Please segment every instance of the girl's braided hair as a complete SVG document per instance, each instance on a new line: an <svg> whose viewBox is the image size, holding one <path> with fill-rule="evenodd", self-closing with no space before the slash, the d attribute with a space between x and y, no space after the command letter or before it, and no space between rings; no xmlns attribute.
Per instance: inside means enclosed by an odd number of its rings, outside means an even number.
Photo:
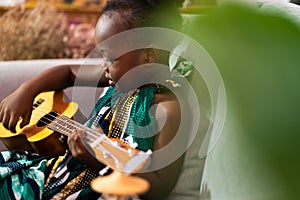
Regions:
<svg viewBox="0 0 300 200"><path fill-rule="evenodd" d="M102 15L106 15L108 16L112 15L116 12L121 13L128 18L125 19L124 22L126 24L126 28L130 29L134 28L143 27L160 27L167 28L175 30L180 30L181 24L181 18L179 8L183 1L181 0L121 0L108 0L107 3L102 12Z"/></svg>

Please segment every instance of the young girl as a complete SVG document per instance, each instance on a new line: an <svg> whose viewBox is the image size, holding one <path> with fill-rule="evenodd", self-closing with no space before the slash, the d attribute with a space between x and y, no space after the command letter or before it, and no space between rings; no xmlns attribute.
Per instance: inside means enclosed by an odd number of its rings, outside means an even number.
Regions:
<svg viewBox="0 0 300 200"><path fill-rule="evenodd" d="M108 92L97 102L94 111L88 120L86 125L106 134L110 137L113 131L115 122L123 118L109 118L116 113L129 114L129 121L127 127L120 127L127 130L125 135L131 135L141 151L150 149L154 151L160 149L170 142L177 132L180 123L181 111L179 103L175 95L167 88L153 84L147 84L140 87L129 91L123 88L118 82L129 70L146 63L158 63L167 64L168 60L161 51L151 48L133 50L116 58L112 52L116 49L101 49L103 56L103 62L101 66L85 66L70 65L58 66L47 70L32 79L25 82L14 92L0 103L0 122L8 129L15 133L16 122L22 117L21 128L29 123L34 97L42 92L63 89L74 85L76 80L76 85L93 86L96 81L99 87L109 86ZM104 167L86 148L78 132L74 129L68 138L69 150L65 156L58 159L46 157L39 157L32 153L18 151L1 153L0 158L1 168L9 171L1 171L0 188L0 195L8 199L14 199L19 196L28 199L96 199L101 195L92 190L90 186L91 180L98 176L98 172ZM124 31L143 26L164 26L163 22L166 17L173 20L166 23L175 22L180 22L179 12L171 5L175 2L169 1L162 3L153 1L131 0L124 1L116 0L109 0L98 21L96 34L97 42L100 43L113 36ZM147 199L164 199L175 185L183 162L183 155L181 157L166 167L151 172L135 174L148 180L150 184L150 190L140 198ZM153 116L159 128L159 133L149 133L152 137L137 138L137 131L133 123L140 125L147 123ZM112 100L115 95L123 98L131 97L134 90L134 101L130 103L126 100L118 106L118 98L115 104ZM174 12L166 12L165 5L172 8ZM132 108L130 113L123 108L127 105ZM164 123L161 123L159 113L163 113ZM153 105L157 108L156 112L149 110ZM102 112L104 107L108 108L106 112ZM148 132L154 131L149 128Z"/></svg>

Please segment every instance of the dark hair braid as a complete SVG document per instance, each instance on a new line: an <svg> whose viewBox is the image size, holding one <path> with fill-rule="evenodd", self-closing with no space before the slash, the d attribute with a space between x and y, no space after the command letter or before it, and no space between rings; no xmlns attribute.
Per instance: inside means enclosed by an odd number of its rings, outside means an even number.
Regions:
<svg viewBox="0 0 300 200"><path fill-rule="evenodd" d="M159 0L108 0L108 1L102 12L103 15L112 15L117 12L118 13L127 13L126 17L128 17L125 22L128 29L146 26L170 28L170 29L179 30L181 25L181 17L179 11L179 6L178 2L182 2L183 1Z"/></svg>

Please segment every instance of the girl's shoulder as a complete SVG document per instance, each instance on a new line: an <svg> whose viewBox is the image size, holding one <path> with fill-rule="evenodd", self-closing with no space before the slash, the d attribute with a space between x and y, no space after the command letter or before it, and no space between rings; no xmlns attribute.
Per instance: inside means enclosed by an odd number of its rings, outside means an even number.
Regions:
<svg viewBox="0 0 300 200"><path fill-rule="evenodd" d="M173 91L167 88L164 88L163 91L161 89L159 92L155 92L154 95L154 103L157 105L161 106L165 109L168 110L170 109L177 110L177 107L179 110L179 102L176 96L173 92Z"/></svg>

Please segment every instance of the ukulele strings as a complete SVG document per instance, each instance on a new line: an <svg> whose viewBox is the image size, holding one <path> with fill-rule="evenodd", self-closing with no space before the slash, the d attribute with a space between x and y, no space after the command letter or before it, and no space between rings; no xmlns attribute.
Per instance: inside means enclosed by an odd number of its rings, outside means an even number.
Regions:
<svg viewBox="0 0 300 200"><path fill-rule="evenodd" d="M34 118L42 122L42 123L49 124L53 121L56 120L67 124L71 126L73 128L66 127L58 123L57 126L61 127L62 129L59 130L66 129L70 132L74 130L73 127L76 129L76 128L83 129L86 131L90 131L86 133L94 138L94 140L101 136L100 134L104 134L87 127L74 120L69 119L71 118L65 117L68 121L66 121L62 119L61 118L46 112L42 110L37 107L34 106L32 107L36 109L36 111L40 111L37 113L41 113L45 116L41 116L40 114L40 117L36 116L32 116L32 118ZM46 117L44 117L48 115L51 117L53 117L53 119L51 119ZM110 140L109 141L112 145L113 141ZM44 121L42 120L43 118L47 120L48 121ZM40 105L39 107L42 108L44 107ZM44 108L46 109L45 106ZM60 115L63 116L65 115Z"/></svg>
<svg viewBox="0 0 300 200"><path fill-rule="evenodd" d="M115 155L111 153L102 145L96 145L98 146L94 147L102 152L104 157L109 155L110 158L113 159L116 166L118 168L122 167L123 165L120 161ZM78 125L81 127L85 128L86 133L95 138L91 139L91 142L94 142L100 135L100 133L95 131L93 134L94 130L88 129L86 129L86 127L79 123L75 121L72 121L76 124L76 125L70 123L68 122L70 126L72 126L76 128L78 128L77 124ZM55 115L48 114L48 115L59 121L61 121L65 123L65 121L61 120L60 117L56 117ZM46 124L51 122L52 120L46 117L42 117L48 121L48 122L43 121L41 117L40 121ZM75 129L68 128L60 124L57 125L65 129L66 129L70 132ZM101 142L105 142L106 144L113 145L113 142L110 140L105 140ZM34 108L41 113L46 114L47 114L47 113L36 107ZM36 119L38 119L37 116ZM90 131L92 132L89 132Z"/></svg>
<svg viewBox="0 0 300 200"><path fill-rule="evenodd" d="M107 157L109 155L110 158L114 160L115 166L119 169L124 166L124 163L116 156L112 153L106 148L102 145L98 145L102 142L103 142L111 146L117 147L116 146L113 141L108 138L106 140L102 140L100 143L93 148L100 150L102 152L103 156L103 157ZM102 133L100 133L92 129L88 129L83 125L73 120L71 121L77 125L75 125L73 124L68 121L66 122L71 126L77 128L79 127L80 128L85 130L87 134L88 135L89 135L94 138L92 138L86 137L91 140L90 141L91 143L95 141L100 137ZM47 114L52 117L58 121L65 123L65 121L61 119L61 118L51 114ZM58 127L59 125L62 129L66 129L70 132L75 129L68 128L58 123ZM46 114L44 111L36 107L34 108L41 113ZM49 124L51 121L51 119L44 117L48 122ZM40 120L44 123L46 124L47 122L41 120L42 118ZM124 147L120 149L124 149L124 153L126 148L125 149ZM67 116L66 119L71 120ZM122 158L125 159L126 157Z"/></svg>
<svg viewBox="0 0 300 200"><path fill-rule="evenodd" d="M57 124L60 128L65 129L71 132L75 129L83 129L86 131L86 134L94 138L94 139L98 137L100 133L96 131L88 129L88 128L81 124L73 120L71 121L74 123L68 122L70 121L65 121L54 115L49 113L47 113L39 108L35 106L33 106L34 109L40 113L46 115L43 117L42 115L39 121L46 124L50 124L52 121L57 120L57 121L68 125L67 127L64 126L58 123L59 124ZM38 117L37 116L34 118L38 120ZM50 118L51 116L51 119L46 117L48 115ZM47 120L45 121L41 120L43 119ZM41 106L40 104L41 108L44 108ZM70 120L72 119L67 118ZM70 126L71 128L68 127ZM73 127L74 129L72 129Z"/></svg>
<svg viewBox="0 0 300 200"><path fill-rule="evenodd" d="M59 123L57 123L57 127L61 127L60 131L67 130L70 132L74 130L73 127L76 129L78 128L80 129L84 129L87 135L85 139L89 139L91 143L92 142L96 141L100 136L100 134L104 134L89 128L88 128L81 124L67 117L66 116L66 121L61 119L59 115L57 116L50 113L47 113L41 109L43 109L43 105L39 105L39 109L38 107L33 105L33 108L40 114L45 114L39 118L37 117L39 116L33 116L34 119L34 117L38 120L45 124L49 124L53 121L55 120L69 125L69 126L64 126ZM116 146L113 141L108 138L105 140L103 140L97 144L94 148L102 152L102 156L100 156L102 159L101 159L97 156L96 155L96 159L103 162L103 159L111 158L114 162L114 166L110 166L112 165L107 163L106 165L110 165L109 167L112 168L116 168L120 170L125 167L123 161L119 159L116 155L110 152L107 148L102 145L99 143L103 142L111 146L116 147ZM124 148L120 148L121 152L125 153L126 148L122 147ZM124 153L122 157L127 161L124 162L127 162L131 159L125 159L126 157ZM52 118L51 119L46 117L47 115ZM45 119L47 121L45 121L41 119ZM70 125L73 128L69 128ZM90 138L88 137L89 134Z"/></svg>

